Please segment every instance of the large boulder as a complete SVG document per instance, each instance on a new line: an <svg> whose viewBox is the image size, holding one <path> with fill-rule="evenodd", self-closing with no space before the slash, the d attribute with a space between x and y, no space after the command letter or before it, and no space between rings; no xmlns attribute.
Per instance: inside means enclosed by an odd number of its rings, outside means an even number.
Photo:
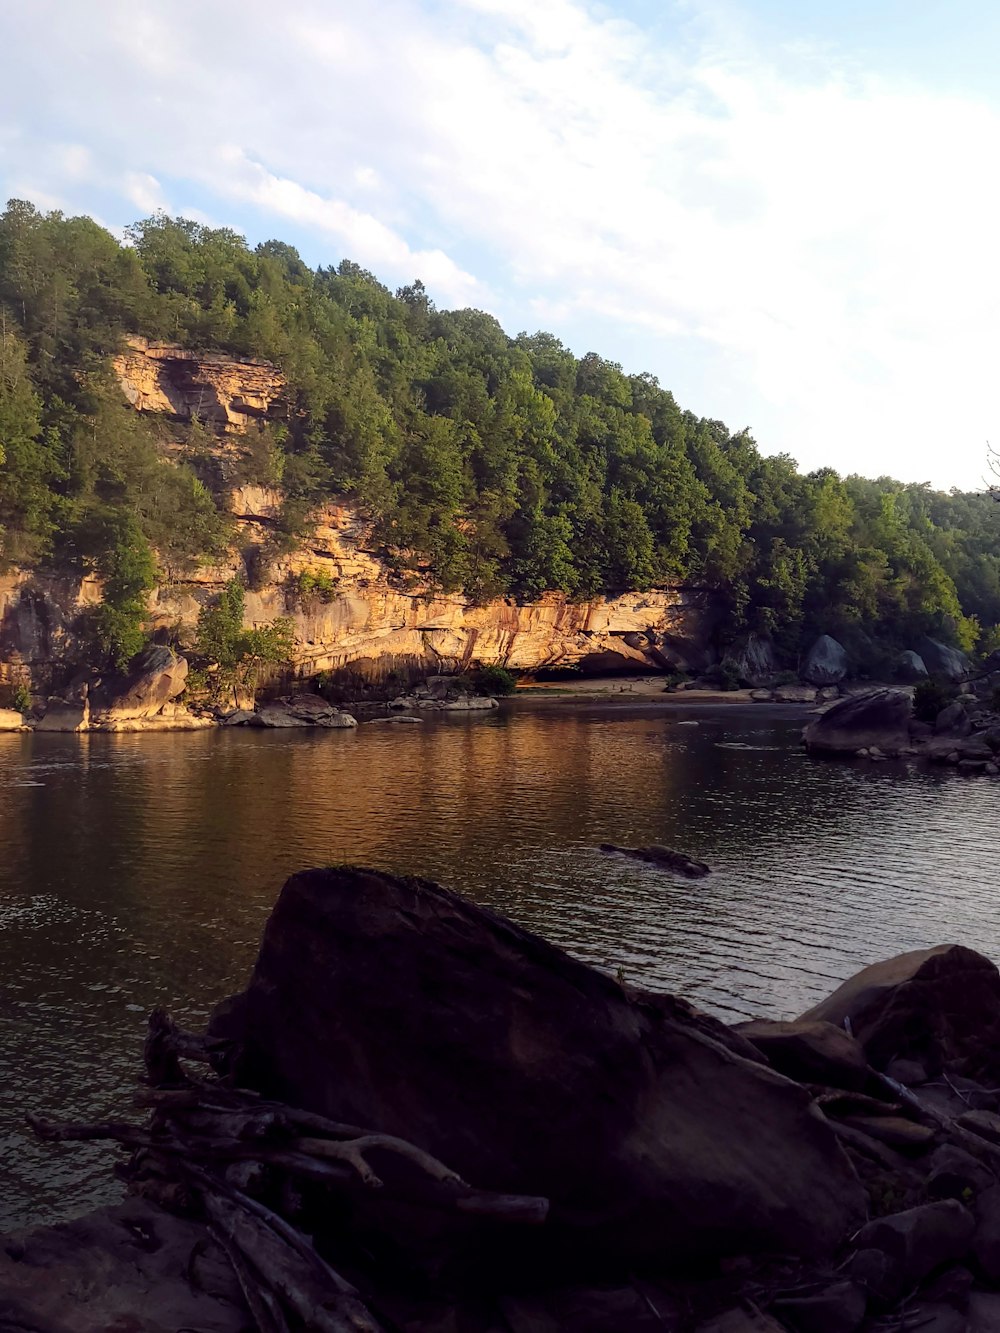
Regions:
<svg viewBox="0 0 1000 1333"><path fill-rule="evenodd" d="M0 732L7 731L16 731L21 730L24 726L24 718L20 711L14 709L0 708Z"/></svg>
<svg viewBox="0 0 1000 1333"><path fill-rule="evenodd" d="M285 885L267 926L248 990L213 1015L210 1032L236 1043L231 1069L240 1083L330 1117L405 1137L443 1159L482 1189L545 1195L553 1202L549 1221L532 1243L533 1251L573 1255L578 1263L683 1263L693 1258L762 1250L828 1253L860 1215L862 1190L831 1129L798 1086L730 1050L731 1033L703 1015L693 1022L681 1007L647 1000L532 934L432 883L353 867L295 874Z"/></svg>
<svg viewBox="0 0 1000 1333"><path fill-rule="evenodd" d="M758 1019L736 1025L735 1030L758 1050L778 1072L797 1081L861 1091L868 1085L872 1075L864 1050L859 1043L840 1027L821 1021L774 1021Z"/></svg>
<svg viewBox="0 0 1000 1333"><path fill-rule="evenodd" d="M739 672L740 678L754 685L765 682L779 670L773 646L770 640L752 631L744 643L733 648L725 660L733 663Z"/></svg>
<svg viewBox="0 0 1000 1333"><path fill-rule="evenodd" d="M926 636L918 644L919 653L929 673L933 676L940 676L954 680L964 680L970 673L970 662L966 654L957 649Z"/></svg>
<svg viewBox="0 0 1000 1333"><path fill-rule="evenodd" d="M849 665L847 650L836 640L825 633L817 639L809 650L801 674L804 680L818 687L837 684L846 676Z"/></svg>
<svg viewBox="0 0 1000 1333"><path fill-rule="evenodd" d="M894 678L902 684L913 684L927 678L929 674L927 667L922 657L913 650L907 650L900 653L894 663Z"/></svg>
<svg viewBox="0 0 1000 1333"><path fill-rule="evenodd" d="M810 752L835 754L842 753L849 754L875 746L885 754L896 752L909 746L909 727L912 711L912 699L906 691L882 688L860 694L853 694L837 702L803 730L803 741Z"/></svg>
<svg viewBox="0 0 1000 1333"><path fill-rule="evenodd" d="M164 706L183 692L188 672L188 661L165 645L153 645L139 655L126 675L111 673L89 684L90 728L97 730L130 730L160 713Z"/></svg>
<svg viewBox="0 0 1000 1333"><path fill-rule="evenodd" d="M946 1068L970 1077L1000 1078L1000 972L987 958L961 945L943 945L904 954L866 968L845 982L828 998L802 1016L804 1020L829 1022L851 1031L873 1065L882 1070L893 1060L916 1061L932 1075Z"/></svg>

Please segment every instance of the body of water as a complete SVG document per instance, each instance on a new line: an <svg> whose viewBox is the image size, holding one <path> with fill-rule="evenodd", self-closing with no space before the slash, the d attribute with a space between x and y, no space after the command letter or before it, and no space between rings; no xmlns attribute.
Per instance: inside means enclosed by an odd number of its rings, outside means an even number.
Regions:
<svg viewBox="0 0 1000 1333"><path fill-rule="evenodd" d="M803 716L769 708L514 704L486 717L427 719L419 726L365 725L353 731L230 731L114 736L0 735L0 1180L0 1228L60 1219L114 1196L107 1148L38 1146L22 1127L25 1110L66 1118L100 1117L126 1109L138 1075L145 1015L160 1003L187 1024L199 1024L215 1001L244 985L266 917L285 876L299 868L348 860L435 878L631 981L679 993L730 1022L751 1015L795 1016L864 964L909 949L958 939L1000 960L1000 784L900 764L862 765L810 761L797 745ZM600 842L667 844L712 864L712 877L692 882L596 849Z"/></svg>

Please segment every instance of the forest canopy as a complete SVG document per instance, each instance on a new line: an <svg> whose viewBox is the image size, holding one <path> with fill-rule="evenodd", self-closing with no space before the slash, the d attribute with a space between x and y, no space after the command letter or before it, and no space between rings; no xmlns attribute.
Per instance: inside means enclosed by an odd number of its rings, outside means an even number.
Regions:
<svg viewBox="0 0 1000 1333"><path fill-rule="evenodd" d="M288 531L324 496L348 495L369 515L390 567L480 600L561 590L573 598L680 583L716 589L725 609L723 638L758 630L790 656L819 631L903 645L928 632L966 647L994 648L1000 636L1000 510L985 493L945 493L884 478L841 477L829 467L803 475L789 456L762 456L750 434L682 409L652 374L631 375L593 352L578 358L547 332L508 334L482 310L438 310L420 280L394 292L350 260L311 270L291 246L272 240L251 248L237 233L159 214L129 227L124 244L87 217L69 218L13 199L0 217L0 558L6 565L77 565L101 572L132 609L160 566L176 572L222 551L230 537L220 483L206 459L204 432L193 423L186 457L165 457L153 425L127 407L109 366L129 333L274 361L290 385L284 418L258 431L248 446L249 462L285 491Z"/></svg>

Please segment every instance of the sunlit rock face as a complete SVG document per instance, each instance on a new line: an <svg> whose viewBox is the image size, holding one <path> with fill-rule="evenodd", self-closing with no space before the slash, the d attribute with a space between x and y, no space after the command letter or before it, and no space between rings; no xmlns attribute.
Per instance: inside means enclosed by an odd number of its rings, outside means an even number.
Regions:
<svg viewBox="0 0 1000 1333"><path fill-rule="evenodd" d="M260 625L281 616L292 620L296 641L293 671L300 676L338 670L374 683L390 676L447 673L498 662L521 671L575 667L591 672L703 668L711 660L708 648L717 614L709 592L671 588L572 603L564 593L549 593L530 603L504 599L477 605L458 594L444 594L416 576L404 581L385 566L364 517L349 503L335 499L312 514L312 529L298 546L274 559L263 555L285 498L279 488L235 482L226 499L236 531L231 551L220 564L190 571L164 569L164 581L150 594L150 625L191 642L199 611L236 575L250 575L246 601L247 622ZM239 447L238 437L255 421L278 420L286 413L284 376L273 364L133 337L113 364L124 395L137 411L177 422L199 419L215 434L223 461ZM48 686L76 645L80 614L101 600L100 584L94 579L52 578L14 569L0 581L0 681L23 674ZM322 592L301 593L299 581L302 573L318 576Z"/></svg>
<svg viewBox="0 0 1000 1333"><path fill-rule="evenodd" d="M185 420L196 418L223 430L242 432L252 420L264 419L279 405L286 386L284 377L274 364L256 359L231 357L221 353L195 351L172 344L152 341L136 336L128 338L126 350L115 359L113 366L127 400L140 412L162 413Z"/></svg>

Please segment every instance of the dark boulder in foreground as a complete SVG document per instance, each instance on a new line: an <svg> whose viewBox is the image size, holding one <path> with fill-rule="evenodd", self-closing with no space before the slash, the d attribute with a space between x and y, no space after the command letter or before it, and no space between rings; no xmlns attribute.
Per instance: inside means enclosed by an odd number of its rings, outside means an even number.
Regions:
<svg viewBox="0 0 1000 1333"><path fill-rule="evenodd" d="M802 1088L727 1049L725 1030L707 1019L646 1001L550 944L433 883L354 868L304 872L288 880L268 924L248 991L216 1013L211 1032L238 1042L235 1073L241 1083L326 1116L405 1137L448 1163L482 1189L543 1195L553 1201L549 1222L535 1237L536 1248L571 1251L577 1263L682 1265L687 1259L753 1252L829 1253L863 1216L862 1188L831 1130Z"/></svg>
<svg viewBox="0 0 1000 1333"><path fill-rule="evenodd" d="M907 691L883 688L863 694L849 696L836 703L804 728L803 741L810 752L850 755L874 747L884 754L898 753L911 745L909 728L912 711L912 699Z"/></svg>
<svg viewBox="0 0 1000 1333"><path fill-rule="evenodd" d="M874 1066L884 1070L890 1061L910 1060L932 1075L946 1068L973 1078L1000 1080L1000 972L990 960L961 945L944 945L909 953L866 967L802 1017L809 1021L821 1020L848 1027Z"/></svg>
<svg viewBox="0 0 1000 1333"><path fill-rule="evenodd" d="M660 845L653 845L630 848L608 843L602 843L599 850L611 854L618 854L656 865L662 868L674 871L690 878L701 878L711 873L709 866L684 854Z"/></svg>

